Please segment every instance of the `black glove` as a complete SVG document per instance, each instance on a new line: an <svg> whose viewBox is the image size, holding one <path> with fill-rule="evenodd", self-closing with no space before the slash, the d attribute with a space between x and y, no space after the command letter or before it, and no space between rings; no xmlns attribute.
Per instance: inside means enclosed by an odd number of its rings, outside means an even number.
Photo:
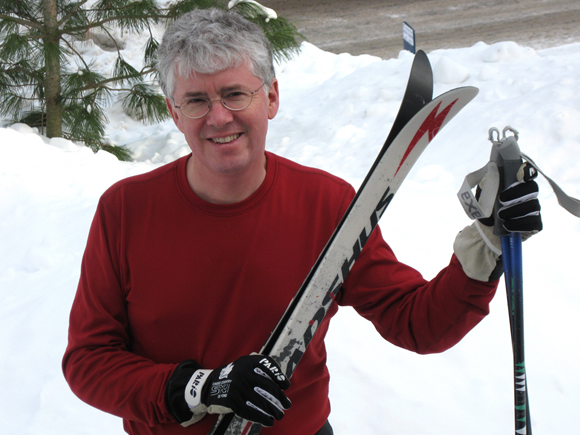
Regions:
<svg viewBox="0 0 580 435"><path fill-rule="evenodd" d="M541 208L538 198L538 186L536 182L532 180L526 181L522 180L512 185L500 193L499 198L501 205L498 211L498 216L502 220L504 228L510 232L517 232L530 235L534 234L542 230L543 226L540 212Z"/></svg>
<svg viewBox="0 0 580 435"><path fill-rule="evenodd" d="M244 419L267 426L272 426L275 420L280 420L292 404L282 391L290 387L290 382L281 371L277 363L270 357L259 355L249 355L240 358L232 363L214 370L196 370L190 378L185 387L185 400L190 410L195 415L189 421L183 422L184 418L183 414L179 415L179 405L175 406L175 397L180 396L169 389L175 390L170 385L178 383L170 379L168 386L168 400L170 404L169 408L177 419L185 426L199 420L206 412L222 414L233 412ZM187 362L182 365L182 371L194 362ZM180 398L183 402L183 388ZM176 374L171 378L179 378Z"/></svg>
<svg viewBox="0 0 580 435"><path fill-rule="evenodd" d="M262 424L264 426L270 426L274 425L274 419L279 420L284 416L284 410L290 409L291 403L282 391L289 387L290 383L277 364L271 358L259 355L251 355L242 357L230 364L212 371L204 385L201 395L201 402L208 407L208 413L224 413L233 412L244 419Z"/></svg>
<svg viewBox="0 0 580 435"><path fill-rule="evenodd" d="M540 211L541 207L538 198L539 189L537 184L534 180L537 176L537 172L533 166L528 163L524 163L520 169L518 176L519 181L513 184L504 190L499 194L499 201L501 205L498 211L498 216L502 222L503 227L509 232L521 232L525 239L542 230L543 226ZM491 217L478 220L483 224L487 226L494 226L494 219L493 215ZM475 197L479 197L480 191L479 186Z"/></svg>

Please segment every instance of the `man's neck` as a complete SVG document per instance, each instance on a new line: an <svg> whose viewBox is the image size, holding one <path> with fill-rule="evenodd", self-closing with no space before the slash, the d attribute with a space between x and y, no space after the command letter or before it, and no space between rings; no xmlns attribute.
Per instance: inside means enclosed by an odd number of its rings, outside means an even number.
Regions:
<svg viewBox="0 0 580 435"><path fill-rule="evenodd" d="M260 187L266 176L266 158L264 154L263 164L258 168L238 173L225 174L221 173L217 174L195 166L195 157L191 156L188 161L187 166L187 179L190 187L197 196L208 202L216 204L232 204L240 202L246 199L250 196Z"/></svg>

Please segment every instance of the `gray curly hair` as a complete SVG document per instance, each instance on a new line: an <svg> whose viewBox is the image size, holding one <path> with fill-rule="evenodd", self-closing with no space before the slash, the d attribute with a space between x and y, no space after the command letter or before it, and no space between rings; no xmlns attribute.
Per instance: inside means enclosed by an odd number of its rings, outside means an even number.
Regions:
<svg viewBox="0 0 580 435"><path fill-rule="evenodd" d="M198 9L184 15L172 24L165 33L157 52L157 67L161 89L167 98L172 98L175 86L175 74L187 77L194 73L213 73L237 67L247 62L254 73L269 88L275 75L271 45L261 29L235 12L212 8L210 9Z"/></svg>

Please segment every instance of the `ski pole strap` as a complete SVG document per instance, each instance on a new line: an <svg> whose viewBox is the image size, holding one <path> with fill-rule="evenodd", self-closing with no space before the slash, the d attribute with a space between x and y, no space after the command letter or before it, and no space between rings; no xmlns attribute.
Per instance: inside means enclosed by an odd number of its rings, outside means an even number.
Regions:
<svg viewBox="0 0 580 435"><path fill-rule="evenodd" d="M536 169L548 182L552 188L557 198L559 204L566 210L575 216L580 218L580 200L579 200L568 195L549 177L543 172L531 158L526 155L527 154L522 153L522 157Z"/></svg>
<svg viewBox="0 0 580 435"><path fill-rule="evenodd" d="M497 164L494 160L490 160L485 166L467 175L457 195L467 215L473 220L484 218L491 216L500 185L500 176ZM575 216L580 218L580 200L569 196L558 186L556 182L547 176L530 157L525 154L520 152L520 157L531 165L539 173L544 176L552 188L557 198L559 204L566 210ZM507 131L512 131L517 142L518 132L514 129L508 126L503 131L503 138L499 138L499 131L495 128L491 128L489 132L489 138L494 144L498 144L509 139L505 136ZM481 189L481 193L478 200L475 197L471 189L479 185Z"/></svg>
<svg viewBox="0 0 580 435"><path fill-rule="evenodd" d="M465 211L471 220L475 220L488 217L492 214L495 201L499 188L500 180L499 171L496 162L490 161L483 167L475 171L468 174L465 178L458 195L460 201ZM479 200L473 195L472 189L480 184L485 179L485 188L482 188Z"/></svg>

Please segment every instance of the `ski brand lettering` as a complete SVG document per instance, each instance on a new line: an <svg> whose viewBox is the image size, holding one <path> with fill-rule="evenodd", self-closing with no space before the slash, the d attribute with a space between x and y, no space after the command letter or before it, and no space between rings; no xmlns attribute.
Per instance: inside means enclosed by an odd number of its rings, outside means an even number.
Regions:
<svg viewBox="0 0 580 435"><path fill-rule="evenodd" d="M427 133L429 133L429 143L435 137L449 113L451 109L457 101L457 98L445 108L441 113L437 115L441 104L440 102L427 117L421 126L420 126L412 140L403 157L395 174L397 174L409 155L422 137Z"/></svg>
<svg viewBox="0 0 580 435"><path fill-rule="evenodd" d="M320 325L331 303L335 298L351 268L361 252L382 215L388 206L394 196L389 186L380 199L369 218L370 224L370 230L363 228L357 240L352 247L352 256L346 258L343 263L340 271L333 280L322 301L321 307L317 311L303 335L303 343L299 346L295 347L288 363L286 376L290 376L303 355L304 351L308 346L314 335L317 329Z"/></svg>

